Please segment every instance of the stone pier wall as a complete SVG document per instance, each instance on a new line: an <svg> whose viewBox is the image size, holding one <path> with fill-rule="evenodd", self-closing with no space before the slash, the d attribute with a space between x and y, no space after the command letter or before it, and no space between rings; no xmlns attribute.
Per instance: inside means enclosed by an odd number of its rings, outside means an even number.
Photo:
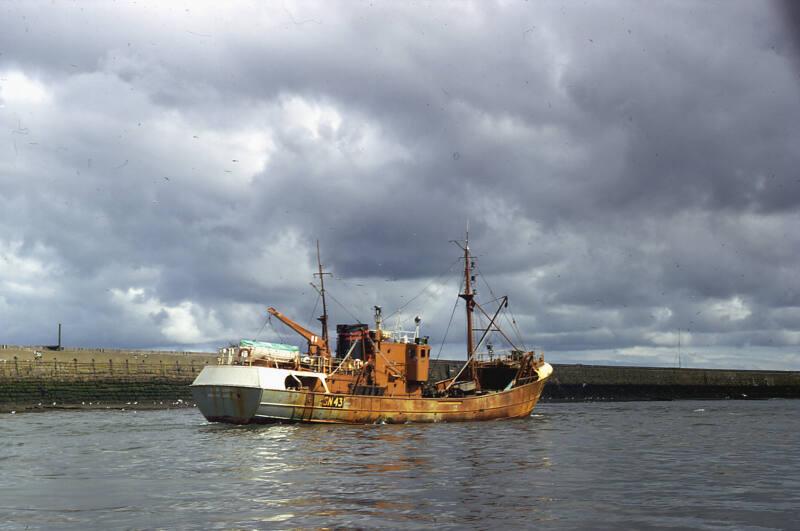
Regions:
<svg viewBox="0 0 800 531"><path fill-rule="evenodd" d="M800 371L770 371L666 368L553 364L554 374L544 389L542 401L638 400L705 399L753 399L776 398L800 398ZM462 361L441 360L432 363L431 378L437 380L455 375L462 366Z"/></svg>
<svg viewBox="0 0 800 531"><path fill-rule="evenodd" d="M116 408L134 405L140 409L168 407L191 404L191 391L189 385L206 364L217 364L216 356L206 353L148 351L108 349L69 349L56 351L43 347L4 347L0 349L0 411L84 407Z"/></svg>
<svg viewBox="0 0 800 531"><path fill-rule="evenodd" d="M34 347L0 348L0 411L19 409L65 407L101 407L122 407L135 403L141 407L166 407L191 401L190 384L205 364L216 364L216 356L206 353L177 353L92 349L75 349L56 352ZM554 364L554 375L544 389L542 401L662 400L683 399L735 399L800 398L800 372L661 368ZM455 376L464 361L432 360L430 380L435 381Z"/></svg>
<svg viewBox="0 0 800 531"><path fill-rule="evenodd" d="M46 377L17 379L13 378L0 378L0 409L14 409L22 406L46 408L76 406L97 407L119 407L136 403L142 407L156 407L173 405L177 402L189 402L191 398L190 385L192 378L179 379L154 376L140 379L124 379L120 377L106 377L94 379L57 379Z"/></svg>

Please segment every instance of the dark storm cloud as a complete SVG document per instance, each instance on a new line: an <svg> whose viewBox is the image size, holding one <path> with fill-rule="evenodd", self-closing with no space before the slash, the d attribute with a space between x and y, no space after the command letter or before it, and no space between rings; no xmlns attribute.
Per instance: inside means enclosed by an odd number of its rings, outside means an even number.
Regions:
<svg viewBox="0 0 800 531"><path fill-rule="evenodd" d="M434 342L444 337L458 284L458 249L447 241L461 236L468 221L478 262L496 294L509 293L525 343L540 345L565 361L672 363L679 329L699 364L736 365L757 347L763 366L796 367L800 334L797 216L800 188L798 76L792 62L785 12L769 4L730 3L673 5L451 4L238 5L226 13L191 4L166 7L90 7L67 4L4 5L0 25L0 121L6 133L0 146L0 319L3 342L36 343L59 320L66 321L75 343L135 346L211 346L259 332L265 305L273 305L307 323L314 320L314 292L310 285L315 239L320 239L325 263L336 275L331 284L333 321L368 320L376 302L406 321L420 313ZM455 322L442 355L457 355L463 348L460 320ZM482 284L480 296L495 298Z"/></svg>

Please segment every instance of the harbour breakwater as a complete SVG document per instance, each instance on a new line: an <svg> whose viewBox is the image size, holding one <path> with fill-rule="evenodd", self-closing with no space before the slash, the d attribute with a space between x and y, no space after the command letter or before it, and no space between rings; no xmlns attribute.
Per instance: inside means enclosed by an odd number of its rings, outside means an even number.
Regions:
<svg viewBox="0 0 800 531"><path fill-rule="evenodd" d="M616 366L581 365L576 364L553 364L554 373L544 389L541 401L597 401L703 399L745 399L800 398L800 371L770 371ZM458 361L439 361L432 368L432 378L443 379L457 373L463 363Z"/></svg>
<svg viewBox="0 0 800 531"><path fill-rule="evenodd" d="M190 384L205 364L217 364L217 357L210 353L142 351L99 349L71 349L56 351L33 347L5 347L0 345L0 411L64 408L154 408L191 406ZM554 364L554 375L543 390L542 401L583 401L800 398L800 371L768 371L664 368ZM438 360L431 364L431 381L456 375L464 361Z"/></svg>
<svg viewBox="0 0 800 531"><path fill-rule="evenodd" d="M105 349L77 349L51 350L44 347L12 347L0 345L0 411L89 408L123 409L127 408L148 409L192 406L189 385L206 364L217 364L216 356L207 353L143 351Z"/></svg>

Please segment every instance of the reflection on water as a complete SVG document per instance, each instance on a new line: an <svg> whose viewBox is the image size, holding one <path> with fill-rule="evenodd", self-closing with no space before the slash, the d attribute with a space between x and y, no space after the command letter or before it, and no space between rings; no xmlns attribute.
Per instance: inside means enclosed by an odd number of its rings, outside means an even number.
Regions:
<svg viewBox="0 0 800 531"><path fill-rule="evenodd" d="M204 528L367 527L415 528L444 527L642 528L653 527L704 528L792 528L800 490L800 457L796 451L800 429L800 401L766 401L762 402L686 402L594 404L541 404L530 419L464 424L336 426L290 425L231 426L207 423L196 411L104 412L57 412L0 417L3 436L0 448L0 527L53 527L57 528L158 527Z"/></svg>

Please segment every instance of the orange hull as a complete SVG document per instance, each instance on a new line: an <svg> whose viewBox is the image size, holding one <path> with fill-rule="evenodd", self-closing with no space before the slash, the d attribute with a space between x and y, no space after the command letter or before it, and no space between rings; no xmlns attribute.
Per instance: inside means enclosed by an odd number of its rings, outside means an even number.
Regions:
<svg viewBox="0 0 800 531"><path fill-rule="evenodd" d="M194 396L200 410L208 420L243 424L263 422L297 422L354 424L377 423L417 423L474 421L524 417L529 415L538 401L547 379L543 379L504 391L457 398L425 398L389 397L317 393L306 391L277 390L216 385L194 385L193 390Z"/></svg>

